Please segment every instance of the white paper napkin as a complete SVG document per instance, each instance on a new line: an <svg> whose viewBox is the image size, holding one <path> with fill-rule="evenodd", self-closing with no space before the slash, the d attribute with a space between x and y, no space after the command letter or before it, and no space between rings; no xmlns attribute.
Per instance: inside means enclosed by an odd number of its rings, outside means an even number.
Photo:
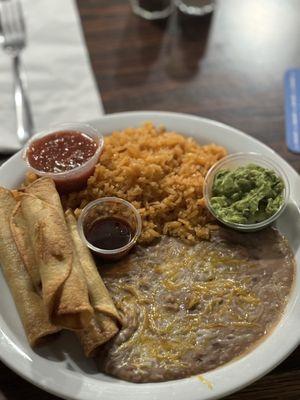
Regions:
<svg viewBox="0 0 300 400"><path fill-rule="evenodd" d="M26 21L28 44L22 54L22 60L27 76L27 85L32 109L36 132L47 128L52 125L67 122L76 122L94 119L103 114L103 108L90 64L75 0L22 0L23 9ZM0 49L0 153L13 152L20 148L16 134L16 123L13 99L13 83L10 57Z"/></svg>

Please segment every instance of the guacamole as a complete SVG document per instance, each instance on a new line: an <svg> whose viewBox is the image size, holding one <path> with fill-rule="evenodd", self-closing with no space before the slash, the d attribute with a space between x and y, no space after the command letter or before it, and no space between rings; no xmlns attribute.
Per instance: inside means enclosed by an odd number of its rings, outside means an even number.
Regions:
<svg viewBox="0 0 300 400"><path fill-rule="evenodd" d="M239 167L233 170L223 169L216 173L212 187L211 206L217 217L226 222L244 224L251 224L260 222L265 220L272 216L279 209L283 202L283 196L284 184L281 178L277 176L274 171L254 164L247 164L249 165Z"/></svg>

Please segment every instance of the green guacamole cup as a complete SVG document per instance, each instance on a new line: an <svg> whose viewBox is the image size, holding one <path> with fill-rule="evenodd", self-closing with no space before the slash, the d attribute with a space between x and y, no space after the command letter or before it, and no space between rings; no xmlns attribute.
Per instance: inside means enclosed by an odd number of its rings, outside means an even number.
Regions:
<svg viewBox="0 0 300 400"><path fill-rule="evenodd" d="M214 216L219 221L225 225L237 230L248 232L260 230L274 222L280 215L283 211L288 201L290 188L288 180L284 171L277 163L261 154L255 153L236 153L225 157L214 165L208 172L205 179L204 190L204 195L208 209Z"/></svg>

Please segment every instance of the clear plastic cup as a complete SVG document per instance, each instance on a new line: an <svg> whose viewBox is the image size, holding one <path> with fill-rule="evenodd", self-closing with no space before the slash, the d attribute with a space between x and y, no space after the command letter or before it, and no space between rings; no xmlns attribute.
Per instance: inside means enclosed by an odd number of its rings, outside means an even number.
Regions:
<svg viewBox="0 0 300 400"><path fill-rule="evenodd" d="M250 152L248 153L236 153L225 157L211 167L206 176L204 184L204 197L209 210L218 221L229 227L240 231L251 232L260 230L272 224L281 214L284 210L288 202L290 190L290 187L288 179L284 171L278 163L261 154ZM284 183L283 202L277 211L272 216L265 220L254 224L242 224L229 222L222 219L217 216L212 207L210 201L213 183L216 174L219 170L224 169L233 170L241 166L245 166L251 163L276 172L276 175L280 177Z"/></svg>
<svg viewBox="0 0 300 400"><path fill-rule="evenodd" d="M36 134L29 140L24 149L23 154L23 158L30 170L40 177L46 176L53 179L59 192L64 193L82 189L85 185L88 179L93 173L104 145L104 141L103 136L99 133L91 126L87 124L75 123L66 123L60 125L54 126L46 130ZM34 168L30 163L28 159L28 151L33 143L41 138L54 133L62 132L64 131L82 133L91 138L97 143L97 148L93 156L81 165L67 171L61 172L47 172Z"/></svg>
<svg viewBox="0 0 300 400"><path fill-rule="evenodd" d="M107 260L116 260L126 255L136 243L141 233L142 225L141 217L137 209L132 204L125 200L117 197L103 197L88 204L82 211L78 220L78 228L81 238L86 245L96 254ZM121 247L113 249L104 249L94 246L87 238L87 234L94 222L100 219L103 219L113 217L126 221L131 228L132 233L130 241L125 245Z"/></svg>

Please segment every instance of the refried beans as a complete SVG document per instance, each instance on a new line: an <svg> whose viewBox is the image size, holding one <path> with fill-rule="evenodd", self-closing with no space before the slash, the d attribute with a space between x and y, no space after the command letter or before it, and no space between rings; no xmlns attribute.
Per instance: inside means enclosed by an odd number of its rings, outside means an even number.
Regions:
<svg viewBox="0 0 300 400"><path fill-rule="evenodd" d="M271 228L252 234L243 234L219 227L214 230L210 241L202 241L192 246L170 237L164 236L156 244L146 247L138 246L135 252L121 262L101 268L101 274L122 317L123 326L120 331L103 349L99 359L101 370L118 378L134 382L153 382L182 378L208 371L224 364L249 350L252 346L269 333L279 319L284 309L292 285L295 265L293 254L287 242L277 230Z"/></svg>

